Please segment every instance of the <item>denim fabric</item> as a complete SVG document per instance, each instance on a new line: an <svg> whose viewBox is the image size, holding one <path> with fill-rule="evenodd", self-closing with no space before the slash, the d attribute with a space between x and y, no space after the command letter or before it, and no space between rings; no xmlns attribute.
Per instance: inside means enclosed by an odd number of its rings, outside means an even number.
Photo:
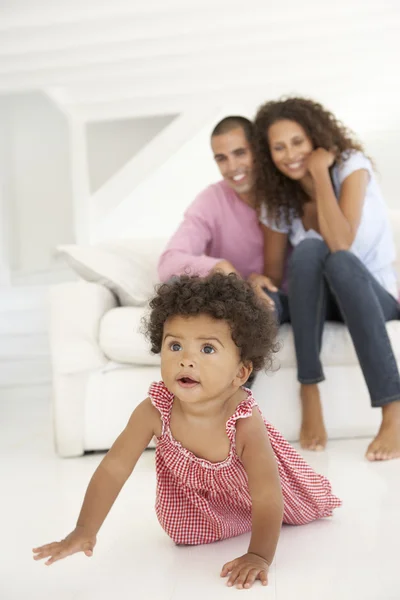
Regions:
<svg viewBox="0 0 400 600"><path fill-rule="evenodd" d="M355 255L348 251L330 252L325 242L318 239L305 239L294 250L289 261L288 284L288 294L266 292L275 302L277 318L280 323L291 322L293 329L298 370L298 379L300 383L308 384L321 382L324 378L320 357L323 329L325 320L344 322L348 327L370 395L372 406L380 407L392 401L400 399L400 376L386 328L385 322L400 319L400 305L388 291L386 291Z"/></svg>

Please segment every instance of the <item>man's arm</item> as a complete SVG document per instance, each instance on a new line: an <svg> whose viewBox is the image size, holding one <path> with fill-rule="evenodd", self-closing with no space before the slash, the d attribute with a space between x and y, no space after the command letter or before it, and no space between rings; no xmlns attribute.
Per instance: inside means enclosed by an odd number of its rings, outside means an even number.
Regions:
<svg viewBox="0 0 400 600"><path fill-rule="evenodd" d="M184 219L170 240L165 250L159 259L158 272L160 280L165 282L174 276L184 274L206 276L218 263L223 261L223 257L214 257L208 256L210 244L214 242L217 234L214 222L216 213L215 198L212 191L207 188L198 196L185 213Z"/></svg>
<svg viewBox="0 0 400 600"><path fill-rule="evenodd" d="M206 251L211 239L211 232L207 223L201 219L186 215L184 220L170 240L158 263L158 272L160 280L165 282L175 275L187 274L204 276L210 272L221 259L207 256Z"/></svg>

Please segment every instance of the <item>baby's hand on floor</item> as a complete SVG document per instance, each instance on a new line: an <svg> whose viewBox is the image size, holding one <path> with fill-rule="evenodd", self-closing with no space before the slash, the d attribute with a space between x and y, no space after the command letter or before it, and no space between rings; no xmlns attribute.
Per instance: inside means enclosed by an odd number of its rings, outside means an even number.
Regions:
<svg viewBox="0 0 400 600"><path fill-rule="evenodd" d="M267 575L268 577L269 564L262 558L256 554L248 553L240 557L227 563L223 567L221 573L221 577L225 577L230 573L227 585L230 586L236 585L237 589L250 588L255 580L259 579L263 585L267 585L268 581Z"/></svg>
<svg viewBox="0 0 400 600"><path fill-rule="evenodd" d="M41 546L33 549L34 556L34 560L49 559L44 563L48 566L61 559L78 552L84 552L87 557L92 556L94 547L96 543L96 536L86 533L81 527L77 526L76 529L60 542L55 542Z"/></svg>

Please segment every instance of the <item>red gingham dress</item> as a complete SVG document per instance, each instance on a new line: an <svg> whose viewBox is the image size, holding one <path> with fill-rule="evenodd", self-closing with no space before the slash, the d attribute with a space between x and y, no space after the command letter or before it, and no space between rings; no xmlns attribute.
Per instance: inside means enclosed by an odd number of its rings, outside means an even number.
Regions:
<svg viewBox="0 0 400 600"><path fill-rule="evenodd" d="M251 530L251 499L248 488L248 479L243 465L236 453L235 445L236 423L239 418L251 417L253 408L258 406L250 390L246 389L248 396L237 407L235 412L226 423L226 432L231 443L229 455L223 462L215 463L199 458L173 438L170 428L170 417L174 397L162 382L151 384L149 395L153 404L160 412L162 423L162 433L156 444L156 469L157 477L156 514L162 527L175 543L189 545L205 544L239 535ZM324 476L317 474L271 424L264 420L278 466L284 501L283 523L301 525L323 517L331 516L333 509L341 505L341 501L332 494L330 483Z"/></svg>

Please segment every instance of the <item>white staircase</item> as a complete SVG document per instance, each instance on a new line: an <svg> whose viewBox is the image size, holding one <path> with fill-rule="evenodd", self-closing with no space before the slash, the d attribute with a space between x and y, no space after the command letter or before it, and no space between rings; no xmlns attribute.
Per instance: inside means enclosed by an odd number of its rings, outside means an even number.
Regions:
<svg viewBox="0 0 400 600"><path fill-rule="evenodd" d="M20 395L36 397L45 394L49 395L51 384L51 370L48 339L48 285L0 287L0 400Z"/></svg>

